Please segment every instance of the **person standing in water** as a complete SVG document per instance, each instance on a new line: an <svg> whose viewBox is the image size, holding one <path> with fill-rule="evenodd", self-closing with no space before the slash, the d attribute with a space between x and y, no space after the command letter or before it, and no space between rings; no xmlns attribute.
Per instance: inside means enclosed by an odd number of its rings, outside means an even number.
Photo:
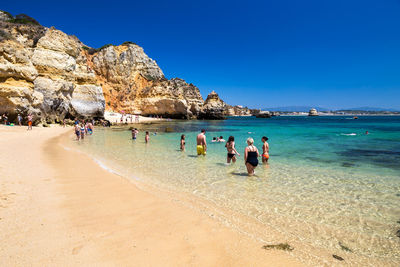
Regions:
<svg viewBox="0 0 400 267"><path fill-rule="evenodd" d="M80 139L83 140L85 135L85 126L83 120L80 127Z"/></svg>
<svg viewBox="0 0 400 267"><path fill-rule="evenodd" d="M240 155L235 148L234 136L230 136L228 139L228 141L225 146L227 149L227 161L228 165L231 161L234 163L236 162L236 155L240 156Z"/></svg>
<svg viewBox="0 0 400 267"><path fill-rule="evenodd" d="M150 132L146 131L145 138L145 143L148 143L149 141L149 133Z"/></svg>
<svg viewBox="0 0 400 267"><path fill-rule="evenodd" d="M267 163L269 158L269 145L267 141L268 141L268 138L264 136L263 136L261 140L263 142L262 151L263 149L262 160L263 163Z"/></svg>
<svg viewBox="0 0 400 267"><path fill-rule="evenodd" d="M180 147L181 151L185 151L185 135L183 134L182 133L180 143Z"/></svg>
<svg viewBox="0 0 400 267"><path fill-rule="evenodd" d="M197 155L206 155L207 146L206 142L206 138L205 133L207 132L203 129L200 131L202 132L197 135Z"/></svg>
<svg viewBox="0 0 400 267"><path fill-rule="evenodd" d="M74 130L77 137L78 142L80 138L80 127L78 123L75 123Z"/></svg>
<svg viewBox="0 0 400 267"><path fill-rule="evenodd" d="M89 134L92 135L93 133L93 124L90 122L88 122L88 124L87 129Z"/></svg>
<svg viewBox="0 0 400 267"><path fill-rule="evenodd" d="M244 155L245 164L248 172L249 177L254 175L254 171L258 164L258 160L259 154L258 149L254 146L254 142L253 138L248 138L247 141L248 146L245 148Z"/></svg>
<svg viewBox="0 0 400 267"><path fill-rule="evenodd" d="M133 130L132 128L132 139L135 140L136 140L137 136L137 134L140 132L136 129L138 128L134 128Z"/></svg>

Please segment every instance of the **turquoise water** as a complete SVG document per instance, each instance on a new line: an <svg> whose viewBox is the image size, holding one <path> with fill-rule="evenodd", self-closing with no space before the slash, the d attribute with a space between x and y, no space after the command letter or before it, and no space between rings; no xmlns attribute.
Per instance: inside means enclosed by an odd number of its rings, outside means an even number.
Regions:
<svg viewBox="0 0 400 267"><path fill-rule="evenodd" d="M139 126L141 131L136 141L132 140L128 126L108 129L96 128L95 134L81 142L74 142L76 148L89 153L111 169L128 178L174 192L185 192L201 198L224 210L230 210L254 221L254 227L249 223L241 223L236 216L222 215L227 223L263 242L286 242L302 245L292 252L307 262L315 265L330 264L331 260L323 251L340 254L353 264L373 265L380 264L398 266L400 259L400 239L395 234L400 227L400 143L400 117L390 116L365 116L355 120L350 117L330 116L322 117L290 117L282 116L269 119L243 118L233 118L223 121L179 121ZM253 136L256 145L261 150L261 136L269 136L270 160L268 165L258 165L255 177L248 178L242 157L238 157L236 164L227 165L225 144L211 142L212 137L221 135L226 139L232 134L235 138L237 150L243 155L246 139ZM208 152L206 157L196 155L196 136L201 128L207 129ZM179 140L182 133L186 134L186 152L179 151ZM152 132L149 144L144 144L144 129ZM350 248L352 252L342 251L339 243ZM173 129L172 133L164 132L167 127Z"/></svg>

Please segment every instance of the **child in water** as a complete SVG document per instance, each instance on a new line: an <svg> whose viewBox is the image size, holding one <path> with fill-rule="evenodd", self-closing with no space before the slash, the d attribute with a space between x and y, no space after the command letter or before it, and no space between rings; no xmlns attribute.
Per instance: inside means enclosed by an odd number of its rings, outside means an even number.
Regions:
<svg viewBox="0 0 400 267"><path fill-rule="evenodd" d="M150 132L146 131L145 138L145 143L148 143L149 141L149 133Z"/></svg>
<svg viewBox="0 0 400 267"><path fill-rule="evenodd" d="M262 151L263 149L262 160L263 163L267 163L269 158L269 145L267 141L268 141L268 138L264 136L263 136L261 140L263 142Z"/></svg>

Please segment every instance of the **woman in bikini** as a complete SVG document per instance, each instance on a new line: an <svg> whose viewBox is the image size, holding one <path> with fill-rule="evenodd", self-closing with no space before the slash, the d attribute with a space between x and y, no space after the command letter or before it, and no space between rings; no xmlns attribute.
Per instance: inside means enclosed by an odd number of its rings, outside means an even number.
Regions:
<svg viewBox="0 0 400 267"><path fill-rule="evenodd" d="M253 138L248 138L247 141L248 146L245 148L244 157L245 163L248 173L249 176L253 176L254 175L254 171L258 164L258 160L259 154L258 149L254 146L254 142Z"/></svg>
<svg viewBox="0 0 400 267"><path fill-rule="evenodd" d="M236 151L235 146L234 137L232 136L231 135L228 139L228 141L225 146L227 149L227 161L228 165L231 161L234 163L236 162L236 155L240 156L240 154Z"/></svg>

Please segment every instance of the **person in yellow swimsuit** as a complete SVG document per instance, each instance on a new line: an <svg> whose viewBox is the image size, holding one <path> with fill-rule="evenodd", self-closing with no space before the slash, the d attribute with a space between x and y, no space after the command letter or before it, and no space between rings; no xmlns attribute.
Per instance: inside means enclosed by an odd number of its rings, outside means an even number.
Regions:
<svg viewBox="0 0 400 267"><path fill-rule="evenodd" d="M202 132L197 135L197 155L206 155L206 152L207 148L205 132L207 132L203 129L200 131Z"/></svg>

